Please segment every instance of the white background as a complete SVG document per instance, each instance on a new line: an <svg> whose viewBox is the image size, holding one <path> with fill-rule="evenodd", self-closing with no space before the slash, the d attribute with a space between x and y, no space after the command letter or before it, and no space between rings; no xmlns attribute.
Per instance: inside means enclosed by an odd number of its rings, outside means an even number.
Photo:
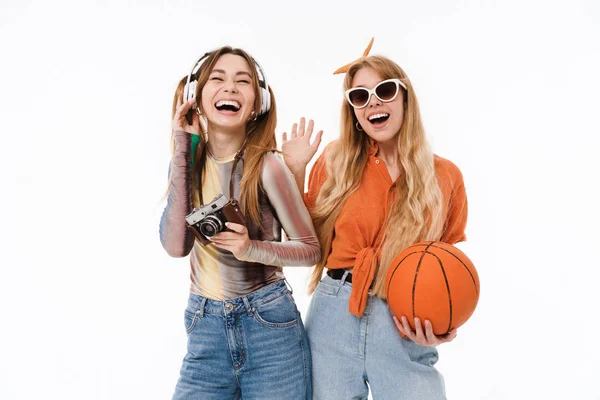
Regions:
<svg viewBox="0 0 600 400"><path fill-rule="evenodd" d="M598 290L598 178L600 5L595 1L348 1L333 2L185 1L0 1L0 227L0 399L166 399L171 397L186 346L183 317L189 286L188 259L171 259L160 246L158 228L170 154L170 108L176 83L203 52L227 44L246 49L262 63L277 98L279 117L278 136L302 116L314 119L326 142L337 138L343 76L331 74L338 67L359 57L373 35L375 39L372 54L385 54L401 64L411 78L421 104L425 125L435 152L455 162L463 171L470 203L467 244L459 246L473 259L482 281L479 306L453 343L440 346L439 368L444 375L449 399L599 399ZM303 315L308 304L305 287L308 269L286 269Z"/></svg>

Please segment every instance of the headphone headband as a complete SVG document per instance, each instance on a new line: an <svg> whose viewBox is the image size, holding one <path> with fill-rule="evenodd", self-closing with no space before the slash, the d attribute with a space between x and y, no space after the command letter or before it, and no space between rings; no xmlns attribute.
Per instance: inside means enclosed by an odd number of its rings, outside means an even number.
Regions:
<svg viewBox="0 0 600 400"><path fill-rule="evenodd" d="M264 71L258 62L251 56L254 63L254 67L258 77L260 101L261 105L258 115L262 115L269 111L271 107L271 101L268 83ZM184 101L190 101L195 95L198 78L196 75L203 63L214 51L212 51L204 54L195 62L188 75L187 81L184 90L183 97Z"/></svg>

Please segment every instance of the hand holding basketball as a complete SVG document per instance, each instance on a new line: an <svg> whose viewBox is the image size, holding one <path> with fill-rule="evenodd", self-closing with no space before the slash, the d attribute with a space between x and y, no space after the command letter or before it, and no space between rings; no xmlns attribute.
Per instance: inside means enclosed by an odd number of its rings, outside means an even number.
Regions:
<svg viewBox="0 0 600 400"><path fill-rule="evenodd" d="M402 317L402 323L395 315L393 319L396 326L402 336L409 339L422 346L433 347L453 340L457 335L457 331L455 328L446 334L437 336L433 332L431 323L428 319L424 323L425 327L423 328L419 318L417 317L414 319L415 331L413 331L406 317Z"/></svg>
<svg viewBox="0 0 600 400"><path fill-rule="evenodd" d="M447 243L434 241L418 243L403 250L391 263L386 278L386 298L392 314L402 322L396 325L400 332L414 340L424 343L435 343L455 336L455 330L466 322L475 310L479 297L479 279L478 274L472 262L461 250ZM430 321L430 326L426 325L424 331L420 321Z"/></svg>

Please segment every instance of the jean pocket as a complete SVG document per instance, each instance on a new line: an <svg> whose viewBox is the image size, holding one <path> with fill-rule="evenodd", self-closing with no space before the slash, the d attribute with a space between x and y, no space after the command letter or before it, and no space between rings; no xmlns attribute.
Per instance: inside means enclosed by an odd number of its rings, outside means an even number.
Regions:
<svg viewBox="0 0 600 400"><path fill-rule="evenodd" d="M318 284L314 291L316 291L322 294L335 297L337 296L341 287L340 285L329 283L322 280Z"/></svg>
<svg viewBox="0 0 600 400"><path fill-rule="evenodd" d="M436 364L439 359L438 350L434 347L422 346L412 341L412 340L403 338L403 342L405 343L405 347L408 356L411 361L430 367L432 367Z"/></svg>
<svg viewBox="0 0 600 400"><path fill-rule="evenodd" d="M272 328L287 328L296 325L299 319L299 314L295 303L288 292L272 301L261 305L253 309L253 314L256 321L261 325Z"/></svg>
<svg viewBox="0 0 600 400"><path fill-rule="evenodd" d="M191 311L186 309L184 315L184 324L186 331L187 334L191 333L196 325L196 324L198 317L197 313Z"/></svg>

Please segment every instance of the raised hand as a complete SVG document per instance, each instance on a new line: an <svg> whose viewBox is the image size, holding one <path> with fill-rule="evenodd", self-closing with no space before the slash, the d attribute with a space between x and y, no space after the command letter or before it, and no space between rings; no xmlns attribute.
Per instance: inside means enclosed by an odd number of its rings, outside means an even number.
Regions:
<svg viewBox="0 0 600 400"><path fill-rule="evenodd" d="M192 124L189 123L186 117L188 112L196 103L196 97L182 104L182 99L178 99L176 109L172 122L172 128L173 132L178 130L187 132L193 134L199 135L201 131L200 128L200 124L199 115L195 112L193 112L192 117Z"/></svg>
<svg viewBox="0 0 600 400"><path fill-rule="evenodd" d="M323 130L317 132L311 144L311 139L313 132L314 124L313 120L309 120L308 124L305 128L306 120L302 117L299 124L295 123L293 124L289 141L285 131L282 135L282 151L284 158L286 164L294 174L300 173L304 174L306 167L317 151L321 141Z"/></svg>

